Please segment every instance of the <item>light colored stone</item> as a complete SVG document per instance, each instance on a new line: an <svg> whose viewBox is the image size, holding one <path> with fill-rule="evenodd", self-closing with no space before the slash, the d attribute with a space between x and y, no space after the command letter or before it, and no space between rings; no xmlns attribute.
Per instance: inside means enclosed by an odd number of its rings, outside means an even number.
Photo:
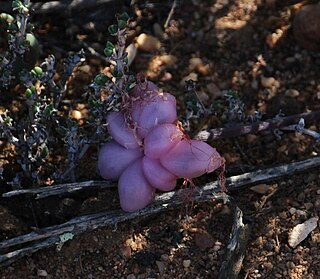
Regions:
<svg viewBox="0 0 320 279"><path fill-rule="evenodd" d="M293 248L294 248L302 242L309 234L311 232L317 227L319 218L317 217L313 217L304 222L304 223L296 225L293 229L289 234L288 241L289 246Z"/></svg>
<svg viewBox="0 0 320 279"><path fill-rule="evenodd" d="M289 89L285 91L285 96L295 98L299 96L300 94L300 92L298 90L294 89Z"/></svg>
<svg viewBox="0 0 320 279"><path fill-rule="evenodd" d="M191 260L183 260L183 264L184 268L189 268L191 264Z"/></svg>
<svg viewBox="0 0 320 279"><path fill-rule="evenodd" d="M267 77L261 76L261 83L264 88L270 88L274 85L276 80L274 79L276 78L271 77Z"/></svg>
<svg viewBox="0 0 320 279"><path fill-rule="evenodd" d="M137 44L138 44L138 48L144 51L148 52L152 52L159 49L161 47L161 43L158 38L157 38L153 36L143 33L141 34L140 34L136 40Z"/></svg>
<svg viewBox="0 0 320 279"><path fill-rule="evenodd" d="M189 60L189 70L192 71L195 69L199 68L198 67L203 65L203 62L201 58L195 57L190 59Z"/></svg>
<svg viewBox="0 0 320 279"><path fill-rule="evenodd" d="M295 214L297 210L295 209L297 208L291 207L289 210L290 214L293 215Z"/></svg>
<svg viewBox="0 0 320 279"><path fill-rule="evenodd" d="M37 275L40 277L47 277L48 275L47 271L46 270L42 270L40 269L38 270L37 271Z"/></svg>
<svg viewBox="0 0 320 279"><path fill-rule="evenodd" d="M166 55L162 55L157 58L160 60L160 61L162 65L172 66L176 64L177 62L177 57L173 55L165 54Z"/></svg>
<svg viewBox="0 0 320 279"><path fill-rule="evenodd" d="M82 119L83 117L81 112L77 110L72 110L71 115L72 118L78 120Z"/></svg>
<svg viewBox="0 0 320 279"><path fill-rule="evenodd" d="M254 186L250 188L253 191L260 194L266 194L271 188L271 186L267 184L260 184L255 186Z"/></svg>
<svg viewBox="0 0 320 279"><path fill-rule="evenodd" d="M79 65L78 70L85 73L90 73L91 69L90 65L82 65L84 66L80 66Z"/></svg>

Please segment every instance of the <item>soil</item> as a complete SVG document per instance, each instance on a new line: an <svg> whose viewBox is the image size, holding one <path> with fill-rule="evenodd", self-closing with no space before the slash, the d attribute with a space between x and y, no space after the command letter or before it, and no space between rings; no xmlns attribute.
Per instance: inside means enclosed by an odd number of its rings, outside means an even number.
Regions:
<svg viewBox="0 0 320 279"><path fill-rule="evenodd" d="M265 0L227 0L205 1L178 1L168 25L164 29L173 1L119 1L108 8L70 13L67 18L64 13L35 14L31 19L35 26L35 31L42 47L42 59L52 52L60 64L69 51L77 51L82 47L89 46L102 54L106 42L109 38L107 28L114 20L115 12L128 12L133 18L130 26L128 43L132 43L141 32L157 37L161 42L161 47L145 52L139 50L131 67L131 71L143 74L165 91L170 92L177 98L179 115L185 116L184 95L184 80L191 78L197 80L197 93L207 108L212 104L218 107L217 114L209 119L192 120L190 135L205 128L214 128L237 124L228 122L228 103L223 95L229 90L233 90L245 105L245 115L254 115L255 110L261 112L263 119L275 118L280 112L289 115L320 109L320 54L301 48L293 36L292 23L295 12L309 1ZM54 247L39 251L0 269L1 279L33 278L217 278L228 243L232 224L232 216L229 206L214 201L198 204L192 203L192 199L178 209L168 211L151 217L128 222L82 234L65 243L59 251ZM246 217L253 225L239 278L307 278L311 279L320 278L320 229L319 225L295 249L288 245L288 236L294 226L320 214L320 174L318 168L267 184L259 185L261 192L254 188L232 193L233 198ZM106 190L96 190L38 201L24 197L0 200L0 241L48 226L65 222L73 217L120 207L116 189ZM293 132L285 132L279 140L273 133L266 132L254 135L248 135L211 142L226 160L226 177L308 158L319 154L313 138ZM87 51L87 60L75 73L66 96L67 104L64 108L80 123L88 112L82 97L93 77L108 66L102 58ZM95 171L96 149L92 148L79 168L78 180L99 179ZM4 165L5 170L0 193L11 190L6 183L12 176L8 166ZM5 164L9 162L10 152L2 143L1 161ZM2 97L2 107L11 109L16 101L7 97ZM195 181L196 186L217 178L216 174L206 176ZM306 123L309 128L319 131L319 123Z"/></svg>

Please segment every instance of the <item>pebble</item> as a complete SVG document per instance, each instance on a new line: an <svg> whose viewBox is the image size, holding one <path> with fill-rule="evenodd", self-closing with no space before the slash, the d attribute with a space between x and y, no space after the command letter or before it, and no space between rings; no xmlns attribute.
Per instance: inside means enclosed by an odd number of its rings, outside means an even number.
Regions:
<svg viewBox="0 0 320 279"><path fill-rule="evenodd" d="M319 218L317 217L313 217L304 222L304 223L296 225L293 229L289 234L288 241L289 246L293 248L294 248L304 240L309 234L311 232L317 227L317 225Z"/></svg>
<svg viewBox="0 0 320 279"><path fill-rule="evenodd" d="M314 204L315 208L319 208L320 206L320 199L317 199Z"/></svg>
<svg viewBox="0 0 320 279"><path fill-rule="evenodd" d="M287 217L287 216L286 212L283 211L279 213L279 217L282 219L286 219Z"/></svg>
<svg viewBox="0 0 320 279"><path fill-rule="evenodd" d="M163 273L165 271L165 267L166 268L164 263L160 261L156 261L156 264L160 273Z"/></svg>
<svg viewBox="0 0 320 279"><path fill-rule="evenodd" d="M320 188L319 191L318 189L316 193L319 195L320 195Z"/></svg>
<svg viewBox="0 0 320 279"><path fill-rule="evenodd" d="M222 97L223 94L219 87L214 83L212 83L212 82L206 85L208 92L213 98Z"/></svg>
<svg viewBox="0 0 320 279"><path fill-rule="evenodd" d="M125 278L128 279L136 279L136 276L134 274L130 274Z"/></svg>
<svg viewBox="0 0 320 279"><path fill-rule="evenodd" d="M261 82L262 86L266 88L270 88L274 85L276 80L274 79L276 78L271 77L267 77L261 76Z"/></svg>
<svg viewBox="0 0 320 279"><path fill-rule="evenodd" d="M207 232L202 232L195 235L195 242L197 246L201 249L204 249L212 247L214 241L212 236Z"/></svg>
<svg viewBox="0 0 320 279"><path fill-rule="evenodd" d="M71 115L71 117L77 120L78 120L82 119L82 113L80 111L76 110L72 110Z"/></svg>
<svg viewBox="0 0 320 279"><path fill-rule="evenodd" d="M88 65L82 65L84 66L80 66L79 65L78 70L85 73L90 73L91 69L92 68Z"/></svg>
<svg viewBox="0 0 320 279"><path fill-rule="evenodd" d="M308 210L309 210L313 208L313 203L309 202L305 203L304 205L307 211Z"/></svg>
<svg viewBox="0 0 320 279"><path fill-rule="evenodd" d="M47 277L48 275L47 271L46 270L42 270L40 269L38 270L37 271L37 275L41 277Z"/></svg>
<svg viewBox="0 0 320 279"><path fill-rule="evenodd" d="M164 34L164 32L160 24L158 23L154 23L153 27L153 31L155 35L159 38L163 38Z"/></svg>
<svg viewBox="0 0 320 279"><path fill-rule="evenodd" d="M184 268L189 268L191 264L191 260L183 260L183 264Z"/></svg>
<svg viewBox="0 0 320 279"><path fill-rule="evenodd" d="M266 194L271 188L271 186L267 184L261 184L254 186L249 189L257 193L262 194Z"/></svg>
<svg viewBox="0 0 320 279"><path fill-rule="evenodd" d="M203 65L203 62L201 58L195 57L190 59L189 60L189 70L192 71L195 69L196 69L200 66Z"/></svg>
<svg viewBox="0 0 320 279"><path fill-rule="evenodd" d="M285 96L288 97L296 98L297 97L301 94L300 93L298 90L294 89L289 89L285 91Z"/></svg>
<svg viewBox="0 0 320 279"><path fill-rule="evenodd" d="M158 57L158 58L162 65L172 66L176 64L178 59L177 58L177 57L173 55L165 54L166 55L162 55Z"/></svg>
<svg viewBox="0 0 320 279"><path fill-rule="evenodd" d="M138 45L138 48L142 50L142 51L151 52L152 52L161 48L161 42L156 37L143 33L139 35L136 41Z"/></svg>
<svg viewBox="0 0 320 279"><path fill-rule="evenodd" d="M185 87L185 81L191 80L196 81L198 81L198 74L193 72L190 73L190 74L186 76L181 80L180 85L183 87Z"/></svg>
<svg viewBox="0 0 320 279"><path fill-rule="evenodd" d="M273 268L273 264L270 262L266 262L263 264L264 266L267 270L271 270Z"/></svg>
<svg viewBox="0 0 320 279"><path fill-rule="evenodd" d="M291 207L289 210L290 214L293 215L295 214L297 210L295 209L297 208Z"/></svg>

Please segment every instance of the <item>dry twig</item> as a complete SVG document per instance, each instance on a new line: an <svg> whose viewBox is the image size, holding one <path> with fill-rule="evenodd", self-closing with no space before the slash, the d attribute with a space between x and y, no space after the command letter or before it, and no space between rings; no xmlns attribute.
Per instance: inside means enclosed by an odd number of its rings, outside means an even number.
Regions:
<svg viewBox="0 0 320 279"><path fill-rule="evenodd" d="M312 121L316 120L320 118L320 111L313 111L313 112L294 115L286 117L273 119L259 122L256 122L249 125L240 126L240 125L228 128L220 128L207 130L199 132L194 138L205 141L210 141L218 139L234 137L250 133L255 133L260 132L266 130L270 130L270 131L281 128L298 123L298 122L302 117L306 121Z"/></svg>
<svg viewBox="0 0 320 279"><path fill-rule="evenodd" d="M60 241L61 234L67 232L73 235L78 235L84 232L88 232L98 228L110 225L114 226L118 223L137 218L144 218L148 216L157 214L164 211L178 207L185 202L182 197L186 195L189 189L183 189L176 191L170 192L158 195L153 203L147 207L139 211L131 213L126 213L120 210L110 211L77 217L63 224L58 225L41 229L37 231L0 242L0 250L2 254L0 257L0 265L6 265L11 263L27 254L33 253L43 248L51 246ZM231 177L226 180L229 192L243 188L253 184L265 182L277 179L284 176L307 170L311 168L320 166L320 157L315 157L306 160L254 172ZM212 182L204 186L193 189L193 202L204 202L212 200L221 200L225 202L230 202L229 197L224 193L219 193L219 186L218 182ZM235 225L237 230L243 230L239 217L238 219L239 225ZM11 251L7 251L17 246L21 247L24 243L26 247ZM235 257L240 260L242 256ZM238 251L236 248L235 253Z"/></svg>

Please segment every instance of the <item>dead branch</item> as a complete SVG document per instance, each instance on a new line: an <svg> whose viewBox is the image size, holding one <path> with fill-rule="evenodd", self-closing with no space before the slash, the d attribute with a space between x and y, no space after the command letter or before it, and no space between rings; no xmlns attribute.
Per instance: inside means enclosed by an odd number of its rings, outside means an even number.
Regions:
<svg viewBox="0 0 320 279"><path fill-rule="evenodd" d="M158 195L153 203L147 207L139 211L131 213L126 213L120 210L110 211L73 218L68 222L58 225L49 227L7 240L0 242L0 251L5 254L0 255L0 265L7 265L26 255L47 247L51 246L60 241L60 235L67 232L73 235L78 235L84 232L88 232L98 228L110 225L114 226L121 222L138 218L144 218L180 206L185 203L183 197L192 191L194 202L204 202L212 200L230 202L229 197L224 193L218 193L219 189L218 182L213 182L201 187L199 187L192 190L188 189L183 189ZM270 181L315 167L320 166L320 157L315 157L306 160L254 172L231 177L226 180L229 192L245 188L250 185ZM24 243L26 247L15 250L8 253L9 248L23 245ZM240 232L242 227L239 227Z"/></svg>
<svg viewBox="0 0 320 279"><path fill-rule="evenodd" d="M227 250L224 261L222 263L219 274L219 279L234 279L238 278L239 273L242 267L242 262L244 258L246 249L250 234L251 224L249 223L245 224L243 220L243 214L239 207L235 205L234 212L234 216L233 225L230 236L230 240L227 247Z"/></svg>
<svg viewBox="0 0 320 279"><path fill-rule="evenodd" d="M250 133L257 133L266 130L270 130L270 131L281 128L298 123L302 117L305 121L314 121L320 119L320 111L313 111L313 112L294 115L286 117L273 119L260 122L256 122L249 125L242 125L244 126L238 125L233 127L227 128L221 128L206 130L199 132L194 138L204 141L210 141L218 139L234 137Z"/></svg>
<svg viewBox="0 0 320 279"><path fill-rule="evenodd" d="M26 194L36 195L36 199L39 199L55 195L59 195L71 193L94 188L100 188L100 189L116 187L116 184L108 181L83 181L85 182L80 182L54 185L30 189L24 189L11 191L3 194L2 196L7 198L19 195Z"/></svg>

